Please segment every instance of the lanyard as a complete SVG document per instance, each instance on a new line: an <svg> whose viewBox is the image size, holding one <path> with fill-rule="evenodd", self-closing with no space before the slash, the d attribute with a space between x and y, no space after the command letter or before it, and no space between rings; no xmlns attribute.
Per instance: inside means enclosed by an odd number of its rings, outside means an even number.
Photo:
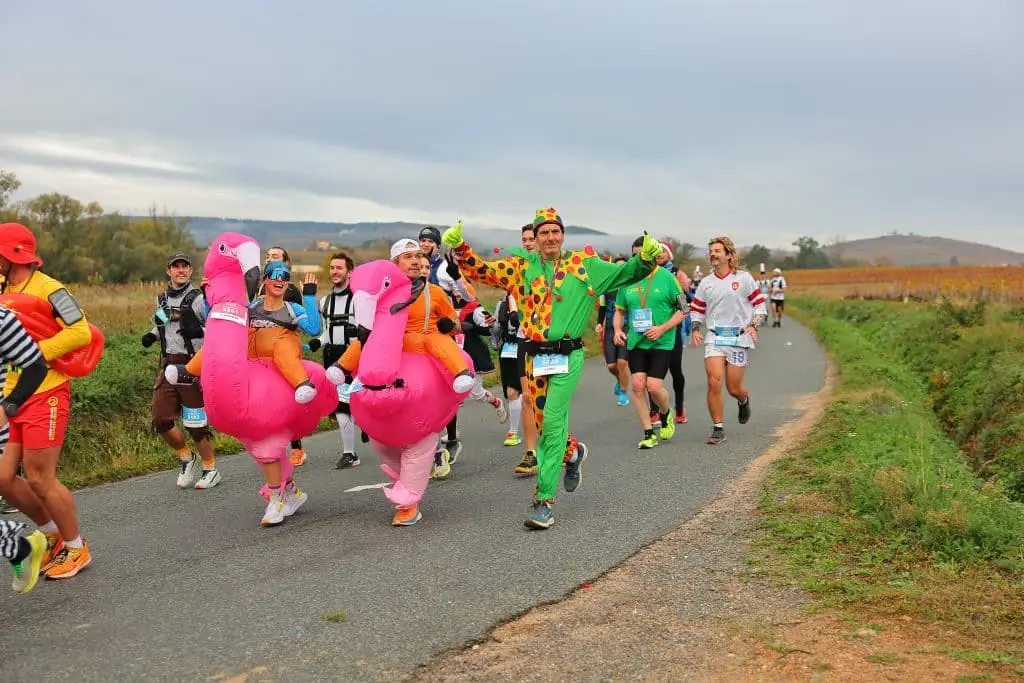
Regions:
<svg viewBox="0 0 1024 683"><path fill-rule="evenodd" d="M655 267L647 278L647 290L641 295L641 289L638 284L638 295L640 299L640 308L646 308L646 304L649 298L650 293L653 287L653 277L658 268L659 267Z"/></svg>

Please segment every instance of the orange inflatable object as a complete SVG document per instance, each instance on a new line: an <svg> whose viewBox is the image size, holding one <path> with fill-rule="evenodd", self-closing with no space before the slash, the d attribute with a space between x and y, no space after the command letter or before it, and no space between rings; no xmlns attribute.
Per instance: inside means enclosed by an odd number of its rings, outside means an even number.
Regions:
<svg viewBox="0 0 1024 683"><path fill-rule="evenodd" d="M53 310L48 302L32 295L16 293L5 293L0 296L0 304L14 312L26 331L36 342L53 337L62 329L53 315ZM100 329L90 322L89 327L92 336L89 344L48 362L49 367L70 377L83 377L91 373L95 368L103 354L105 343L105 339Z"/></svg>

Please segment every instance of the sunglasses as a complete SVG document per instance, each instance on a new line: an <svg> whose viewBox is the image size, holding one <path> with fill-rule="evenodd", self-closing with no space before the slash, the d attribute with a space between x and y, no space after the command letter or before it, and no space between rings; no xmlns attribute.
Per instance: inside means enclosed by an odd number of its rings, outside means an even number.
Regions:
<svg viewBox="0 0 1024 683"><path fill-rule="evenodd" d="M268 280L275 281L282 281L286 282L290 281L290 272L286 270L280 269L275 269L269 273L266 277Z"/></svg>

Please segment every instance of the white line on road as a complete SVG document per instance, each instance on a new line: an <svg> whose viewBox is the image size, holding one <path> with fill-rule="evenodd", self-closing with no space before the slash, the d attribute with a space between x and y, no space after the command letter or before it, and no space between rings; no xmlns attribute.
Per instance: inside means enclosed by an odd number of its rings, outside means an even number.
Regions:
<svg viewBox="0 0 1024 683"><path fill-rule="evenodd" d="M350 488L345 490L344 492L356 492L364 490L379 489L389 485L389 482L383 482L375 484L362 485Z"/></svg>

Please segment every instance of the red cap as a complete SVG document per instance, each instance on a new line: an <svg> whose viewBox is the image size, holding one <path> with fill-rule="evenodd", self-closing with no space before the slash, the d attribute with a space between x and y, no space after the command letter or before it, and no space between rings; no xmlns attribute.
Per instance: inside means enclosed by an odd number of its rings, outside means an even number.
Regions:
<svg viewBox="0 0 1024 683"><path fill-rule="evenodd" d="M42 265L42 261L36 252L36 241L32 232L22 224L16 223L5 223L0 225L0 256L13 263L25 265L29 264Z"/></svg>

